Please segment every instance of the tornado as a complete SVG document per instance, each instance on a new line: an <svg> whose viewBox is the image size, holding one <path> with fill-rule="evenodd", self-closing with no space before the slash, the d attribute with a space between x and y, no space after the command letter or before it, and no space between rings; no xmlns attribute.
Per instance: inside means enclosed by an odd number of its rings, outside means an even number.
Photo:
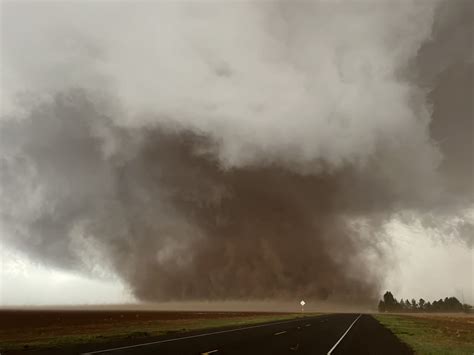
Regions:
<svg viewBox="0 0 474 355"><path fill-rule="evenodd" d="M0 122L0 225L2 244L26 254L28 258L56 268L93 276L103 269L122 280L139 301L291 300L296 297L351 304L369 304L379 296L386 272L393 264L386 224L395 219L414 218L472 246L474 228L473 105L472 1L355 2L351 1L217 2L86 2L2 2L2 106Z"/></svg>

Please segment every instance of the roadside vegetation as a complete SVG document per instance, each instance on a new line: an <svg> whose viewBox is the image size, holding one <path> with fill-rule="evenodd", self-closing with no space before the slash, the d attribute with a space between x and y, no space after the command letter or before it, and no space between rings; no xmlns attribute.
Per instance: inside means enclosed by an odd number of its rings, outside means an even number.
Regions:
<svg viewBox="0 0 474 355"><path fill-rule="evenodd" d="M378 321L393 332L393 333L414 350L416 354L451 355L474 354L474 317L463 314L452 315L444 314L412 314L408 315L386 314L379 314L375 316Z"/></svg>
<svg viewBox="0 0 474 355"><path fill-rule="evenodd" d="M378 309L379 312L415 313L424 312L437 312L435 313L444 312L452 313L461 312L467 313L472 312L472 306L468 304L462 303L455 297L448 297L431 302L430 301L426 301L421 297L417 302L414 298L411 301L407 299L398 301L391 292L387 291L383 296L383 300L379 300Z"/></svg>

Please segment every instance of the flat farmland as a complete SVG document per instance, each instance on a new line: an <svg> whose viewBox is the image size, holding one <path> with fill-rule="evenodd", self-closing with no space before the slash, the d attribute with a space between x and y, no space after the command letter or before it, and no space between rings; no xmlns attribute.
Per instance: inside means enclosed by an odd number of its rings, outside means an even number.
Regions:
<svg viewBox="0 0 474 355"><path fill-rule="evenodd" d="M238 312L188 312L166 311L100 310L0 310L0 350L23 350L21 351L45 348L54 348L87 343L96 343L129 339L142 339L149 337L171 334L202 329L249 324L295 318L301 315L294 313Z"/></svg>

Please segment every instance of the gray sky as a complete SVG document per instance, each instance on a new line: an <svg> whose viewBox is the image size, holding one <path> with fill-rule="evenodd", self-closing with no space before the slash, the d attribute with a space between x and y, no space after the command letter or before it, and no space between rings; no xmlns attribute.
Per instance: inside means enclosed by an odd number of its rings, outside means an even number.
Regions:
<svg viewBox="0 0 474 355"><path fill-rule="evenodd" d="M370 303L388 287L400 297L436 298L454 295L473 303L473 234L474 230L473 111L472 1L319 1L247 1L227 3L215 1L143 2L92 1L82 2L2 1L1 14L0 233L2 245L1 302L34 304L95 302L248 299L305 297L344 303ZM70 292L55 292L66 287Z"/></svg>

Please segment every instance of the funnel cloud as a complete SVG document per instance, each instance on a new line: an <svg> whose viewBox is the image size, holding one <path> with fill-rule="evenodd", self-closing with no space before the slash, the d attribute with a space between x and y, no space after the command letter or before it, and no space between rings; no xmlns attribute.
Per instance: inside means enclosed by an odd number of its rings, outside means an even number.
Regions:
<svg viewBox="0 0 474 355"><path fill-rule="evenodd" d="M363 304L378 298L386 270L394 263L385 224L394 219L414 218L472 246L473 223L473 98L472 3L468 1L429 1L393 2L314 1L296 2L168 2L2 3L2 113L0 121L0 222L2 242L47 265L77 272L99 274L105 269L122 279L137 298L144 301L286 299L295 297Z"/></svg>

